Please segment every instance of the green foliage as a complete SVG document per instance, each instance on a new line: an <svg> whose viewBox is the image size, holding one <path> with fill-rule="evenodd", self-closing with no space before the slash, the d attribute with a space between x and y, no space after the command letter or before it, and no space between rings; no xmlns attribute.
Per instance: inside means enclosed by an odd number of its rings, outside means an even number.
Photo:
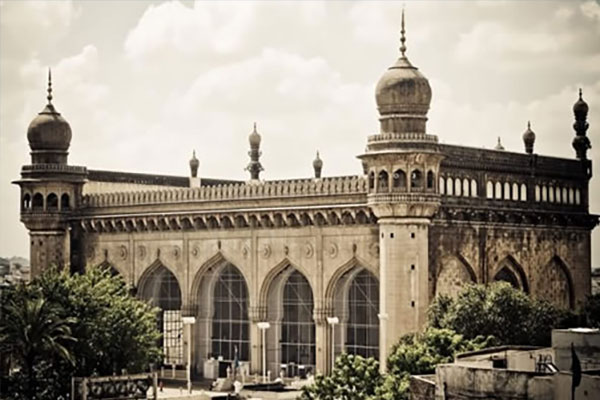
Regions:
<svg viewBox="0 0 600 400"><path fill-rule="evenodd" d="M495 337L497 345L511 344L516 345L534 345L545 346L550 345L551 329L566 327L574 320L573 314L566 310L558 309L547 301L534 299L523 292L513 288L510 284L503 282L496 282L488 286L480 285L470 285L460 292L456 300L445 297L437 297L429 308L429 322L432 327L451 329L469 339L474 339L479 335Z"/></svg>
<svg viewBox="0 0 600 400"><path fill-rule="evenodd" d="M376 389L376 393L373 400L410 400L409 385L410 374L406 373L387 373L385 376L382 384Z"/></svg>
<svg viewBox="0 0 600 400"><path fill-rule="evenodd" d="M69 392L71 376L111 375L125 369L129 373L139 372L147 369L150 363L160 362L161 352L157 342L160 336L156 326L156 309L130 295L127 286L120 277L111 275L106 268L90 268L83 274L71 274L51 269L47 271L28 285L13 291L10 295L14 301L24 302L41 300L51 308L56 318L69 322L70 334L75 340L63 344L63 357L57 357L46 350L39 352L40 356L33 363L36 370L36 379L55 389L47 398L56 398ZM14 324L15 317L3 312L2 326ZM16 327L14 334L24 334L24 327ZM15 380L15 388L20 385Z"/></svg>
<svg viewBox="0 0 600 400"><path fill-rule="evenodd" d="M596 293L596 294L588 296L584 305L582 313L586 323L586 326L594 328L600 328L600 293Z"/></svg>
<svg viewBox="0 0 600 400"><path fill-rule="evenodd" d="M360 356L343 353L336 360L334 369L332 374L328 376L317 375L314 384L303 388L301 400L328 400L332 399L347 400L361 400L366 399L374 395L378 386L382 383L382 378L379 372L379 363L373 358L364 358Z"/></svg>

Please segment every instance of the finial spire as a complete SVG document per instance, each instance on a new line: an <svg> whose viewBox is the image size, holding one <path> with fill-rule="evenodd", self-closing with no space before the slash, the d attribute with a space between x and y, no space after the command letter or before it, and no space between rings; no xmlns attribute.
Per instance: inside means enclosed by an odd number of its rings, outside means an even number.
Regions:
<svg viewBox="0 0 600 400"><path fill-rule="evenodd" d="M531 127L530 121L528 121L527 124L527 129L530 129Z"/></svg>
<svg viewBox="0 0 600 400"><path fill-rule="evenodd" d="M406 40L405 33L405 25L404 6L402 10L401 29L401 39L400 37L401 44L400 49L402 57L405 57L405 53L407 49L405 44Z"/></svg>
<svg viewBox="0 0 600 400"><path fill-rule="evenodd" d="M47 91L48 95L47 96L48 104L51 104L52 98L53 98L52 93L52 85L51 74L51 70L49 67L48 72L48 86Z"/></svg>
<svg viewBox="0 0 600 400"><path fill-rule="evenodd" d="M253 131L256 132L257 132L257 124L255 121L253 124Z"/></svg>
<svg viewBox="0 0 600 400"><path fill-rule="evenodd" d="M582 88L579 88L579 99L582 100Z"/></svg>

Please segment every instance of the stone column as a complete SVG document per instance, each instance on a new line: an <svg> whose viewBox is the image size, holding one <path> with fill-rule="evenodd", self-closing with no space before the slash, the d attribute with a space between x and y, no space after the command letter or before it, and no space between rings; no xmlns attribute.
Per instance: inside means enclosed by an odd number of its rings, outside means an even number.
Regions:
<svg viewBox="0 0 600 400"><path fill-rule="evenodd" d="M259 322L266 321L266 311L264 307L254 306L249 306L249 316L250 324L249 328L250 338L250 373L261 375L262 373L262 341L261 332L258 328L257 323Z"/></svg>
<svg viewBox="0 0 600 400"><path fill-rule="evenodd" d="M313 312L313 316L315 324L315 366L316 370L314 372L323 374L329 371L329 366L331 362L330 358L331 350L330 346L331 338L328 325L326 319L330 312L328 309L321 307L316 307Z"/></svg>

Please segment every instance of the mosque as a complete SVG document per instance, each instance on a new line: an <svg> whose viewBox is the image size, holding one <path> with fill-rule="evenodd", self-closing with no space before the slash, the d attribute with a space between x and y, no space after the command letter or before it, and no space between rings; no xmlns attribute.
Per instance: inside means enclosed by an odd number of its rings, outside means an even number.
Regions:
<svg viewBox="0 0 600 400"><path fill-rule="evenodd" d="M437 294L455 295L465 283L505 281L529 294L569 308L577 307L590 292L591 234L599 219L588 211L591 162L586 156L591 143L586 135L588 107L580 93L574 105L574 159L541 156L535 152L535 135L529 124L523 134L524 152L506 152L500 144L493 150L443 144L426 127L432 92L427 78L407 59L403 16L399 59L379 79L375 92L380 124L379 133L366 137L366 151L356 156L362 162L363 174L347 176L321 176L323 162L317 154L312 178L267 181L260 178L261 137L255 125L249 137L248 181L213 179L199 175L199 161L194 155L190 163L190 177L93 170L67 163L72 130L53 104L50 78L46 106L32 121L27 131L32 163L21 168L21 220L29 230L31 269L33 277L53 263L78 272L89 265L105 265L124 277L138 296L161 308L159 322L166 365L185 366L189 349L193 372L213 376L215 365L237 359L252 373L266 370L300 376L308 371L328 372L333 357L343 351L378 358L385 371L386 354L402 334L419 330L425 324L427 307Z"/></svg>

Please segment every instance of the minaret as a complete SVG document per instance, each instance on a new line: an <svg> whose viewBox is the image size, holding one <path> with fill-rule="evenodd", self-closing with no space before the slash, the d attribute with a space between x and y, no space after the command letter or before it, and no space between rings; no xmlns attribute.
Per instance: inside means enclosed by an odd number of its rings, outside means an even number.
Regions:
<svg viewBox="0 0 600 400"><path fill-rule="evenodd" d="M316 179L320 179L323 165L323 161L321 159L319 155L319 153L317 150L316 157L313 161L313 163L314 175Z"/></svg>
<svg viewBox="0 0 600 400"><path fill-rule="evenodd" d="M191 176L190 177L190 186L191 188L200 187L200 178L198 177L199 161L196 157L196 153L194 149L192 157L189 162Z"/></svg>
<svg viewBox="0 0 600 400"><path fill-rule="evenodd" d="M378 219L380 256L379 264L380 304L380 349L379 358L382 371L386 370L386 359L392 347L403 334L419 331L426 323L429 300L429 228L433 216L439 208L441 201L437 184L442 157L437 137L426 133L427 116L432 95L428 80L411 64L406 55L405 19L402 11L400 58L382 76L376 87L376 100L380 117L380 133L368 137L366 152L359 156L366 167L368 183L368 204Z"/></svg>
<svg viewBox="0 0 600 400"><path fill-rule="evenodd" d="M51 71L48 75L47 103L44 109L33 119L28 128L27 135L31 151L31 164L22 167L20 180L13 182L21 187L21 220L29 230L31 274L33 278L52 265L75 269L81 268L85 263L81 249L72 245L72 238L78 235L77 226L70 226L69 217L80 205L83 185L87 174L86 167L70 166L66 163L72 134L70 126L52 104L52 92Z"/></svg>
<svg viewBox="0 0 600 400"><path fill-rule="evenodd" d="M497 137L497 143L494 149L497 150L501 151L505 150L505 149L501 142L501 138L499 137Z"/></svg>
<svg viewBox="0 0 600 400"><path fill-rule="evenodd" d="M260 172L264 170L260 163L259 159L262 154L260 150L261 137L258 133L256 123L255 121L253 128L253 130L249 136L250 151L247 153L250 157L250 162L246 168L246 170L250 172L250 179L253 181L258 181Z"/></svg>
<svg viewBox="0 0 600 400"><path fill-rule="evenodd" d="M523 134L523 140L525 148L526 153L531 154L533 154L534 149L534 145L536 136L534 132L531 129L531 125L529 120L527 124L527 129Z"/></svg>
<svg viewBox="0 0 600 400"><path fill-rule="evenodd" d="M572 145L576 152L576 156L581 160L587 160L587 150L591 148L591 144L589 139L586 135L589 125L587 121L587 116L589 109L587 103L582 98L582 90L579 88L579 98L573 107L573 109L575 120L573 127L576 133L575 137L573 140Z"/></svg>

